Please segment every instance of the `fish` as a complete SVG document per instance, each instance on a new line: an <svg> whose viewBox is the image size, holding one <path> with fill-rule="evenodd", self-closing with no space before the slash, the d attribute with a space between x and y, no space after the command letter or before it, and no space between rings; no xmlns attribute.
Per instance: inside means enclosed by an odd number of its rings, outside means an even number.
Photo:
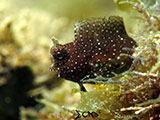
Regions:
<svg viewBox="0 0 160 120"><path fill-rule="evenodd" d="M128 70L131 66L133 61L132 55L137 44L136 41L129 37L125 29L123 18L119 16L110 16L107 20L107 18L98 17L100 18L92 18L84 19L75 23L74 32L74 37L76 39L72 42L63 45L58 43L52 46L50 50L50 54L52 63L50 67L50 71L55 71L58 76L64 79L72 81L77 83L80 85L81 91L86 91L86 90L81 81L82 79L86 80L95 78L97 76L102 76L106 78L114 77L114 76L124 72Z"/></svg>

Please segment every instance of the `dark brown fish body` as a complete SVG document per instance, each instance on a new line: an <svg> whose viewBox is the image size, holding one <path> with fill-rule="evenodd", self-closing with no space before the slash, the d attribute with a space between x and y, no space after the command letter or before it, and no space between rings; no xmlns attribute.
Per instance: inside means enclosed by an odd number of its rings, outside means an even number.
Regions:
<svg viewBox="0 0 160 120"><path fill-rule="evenodd" d="M88 75L91 77L94 77L96 73L96 75L101 75L104 77L112 77L116 74L122 73L123 72L129 69L131 65L133 60L131 57L127 56L122 56L119 54L125 54L132 55L133 53L133 49L137 46L135 41L127 35L122 18L117 16L111 16L108 20L104 18L93 18L85 20L80 21L82 22L77 22L75 25L75 41L64 45L59 44L51 48L51 56L54 61L54 65L51 66L51 70L57 71L57 72L60 76L60 77L79 83L81 79Z"/></svg>

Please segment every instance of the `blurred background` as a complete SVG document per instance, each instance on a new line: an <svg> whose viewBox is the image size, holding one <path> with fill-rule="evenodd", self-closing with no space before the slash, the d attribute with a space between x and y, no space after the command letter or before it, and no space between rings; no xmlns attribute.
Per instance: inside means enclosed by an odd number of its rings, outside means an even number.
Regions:
<svg viewBox="0 0 160 120"><path fill-rule="evenodd" d="M50 56L49 51L51 46L53 45L51 39L52 36L58 38L59 42L63 44L70 42L74 40L74 24L76 21L91 17L107 17L113 15L117 15L124 16L125 24L127 24L127 31L133 32L133 29L129 29L130 21L134 21L130 15L126 15L126 14L121 7L121 13L117 8L116 4L111 0L22 0L0 0L0 120L16 120L20 119L27 120L47 119L49 113L58 113L63 105L75 107L80 98L80 94L72 94L71 90L72 91L80 90L77 84L57 78L54 72L49 71L50 61ZM130 12L133 13L134 11Z"/></svg>

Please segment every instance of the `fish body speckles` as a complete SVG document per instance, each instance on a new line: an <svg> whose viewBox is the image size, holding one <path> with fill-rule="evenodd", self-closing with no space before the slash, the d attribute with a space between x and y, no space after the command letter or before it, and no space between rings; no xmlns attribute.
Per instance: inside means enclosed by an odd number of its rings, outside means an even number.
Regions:
<svg viewBox="0 0 160 120"><path fill-rule="evenodd" d="M131 55L133 54L133 50L137 45L135 41L127 35L122 18L117 16L112 16L108 18L108 20L105 18L92 18L80 21L75 24L75 30L74 28L75 37L75 41L64 45L57 44L57 45L52 47L51 50L51 56L53 60L54 58L54 64L51 68L51 70L57 71L57 72L60 76L60 77L76 82L80 84L80 80L84 78L85 76L89 76L89 78L93 78L94 74L103 76L104 77L112 77L116 74L122 73L123 72L129 69L131 65L133 60L131 57L125 56L121 56L121 54L126 54Z"/></svg>

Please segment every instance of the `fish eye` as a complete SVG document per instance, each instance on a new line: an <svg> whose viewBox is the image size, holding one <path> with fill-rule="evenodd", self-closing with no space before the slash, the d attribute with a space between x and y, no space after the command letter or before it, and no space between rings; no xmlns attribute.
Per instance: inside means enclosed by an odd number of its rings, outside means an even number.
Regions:
<svg viewBox="0 0 160 120"><path fill-rule="evenodd" d="M53 56L55 60L59 60L59 61L63 60L67 57L67 53L66 50L62 49L62 50L57 51L54 56Z"/></svg>

